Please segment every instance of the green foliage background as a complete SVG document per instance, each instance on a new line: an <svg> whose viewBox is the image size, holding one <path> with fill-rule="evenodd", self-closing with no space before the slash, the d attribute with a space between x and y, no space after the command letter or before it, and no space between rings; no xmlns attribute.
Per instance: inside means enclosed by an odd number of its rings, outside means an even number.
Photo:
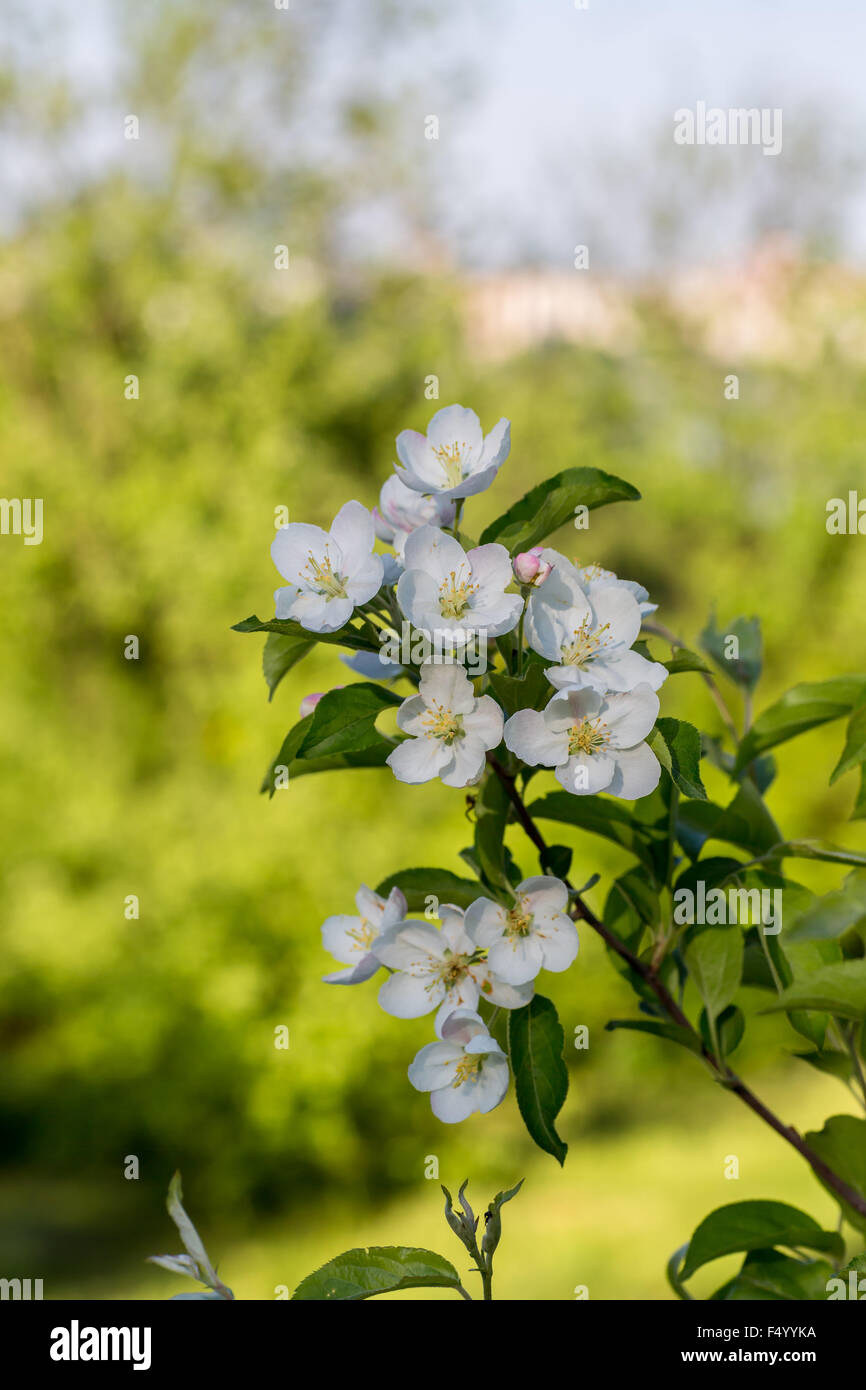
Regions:
<svg viewBox="0 0 866 1390"><path fill-rule="evenodd" d="M471 838L460 793L398 785L386 771L308 778L267 802L257 785L305 695L352 678L336 657L316 653L290 674L269 706L260 667L262 640L228 631L251 611L267 616L277 578L268 555L276 506L324 526L348 496L372 506L391 467L396 432L426 424L425 377L439 376L442 403L471 403L488 427L503 413L512 420L513 452L494 491L466 508L472 534L530 486L564 467L588 462L634 482L644 499L592 515L589 532L559 533L560 548L647 584L665 622L693 644L713 603L722 623L741 612L763 618L767 668L757 708L790 685L866 666L863 538L827 536L824 504L862 481L864 371L826 345L809 367L739 367L740 401L723 400L723 370L657 302L641 300L641 346L618 358L555 342L497 364L475 360L467 348L463 287L456 273L340 268L325 235L342 186L293 185L303 211L291 240L317 267L306 281L272 270L274 229L257 221L256 172L241 151L215 162L176 151L173 183L110 173L79 192L61 189L0 246L0 492L45 500L45 542L36 548L2 536L3 620L0 626L0 932L0 1129L4 1274L44 1275L47 1293L133 1291L165 1296L170 1278L137 1262L174 1241L161 1202L170 1172L182 1169L189 1208L238 1295L261 1296L357 1241L428 1243L455 1258L424 1159L437 1154L447 1183L470 1174L478 1202L529 1172L524 1194L508 1211L501 1260L515 1296L567 1297L592 1271L598 1296L664 1296L663 1261L713 1204L754 1195L801 1201L822 1220L830 1202L801 1167L712 1089L697 1064L639 1036L603 1033L605 1020L627 1011L628 993L585 932L580 959L566 977L544 979L567 1031L589 1024L591 1049L568 1056L572 1083L561 1126L571 1148L565 1174L531 1151L511 1096L495 1115L446 1131L406 1081L406 1065L431 1034L429 1020L401 1024L378 1010L374 989L329 990L317 927L328 914L349 910L356 887L417 863L462 869L456 853ZM783 751L769 806L787 833L858 846L863 832L848 822L854 777L826 785L843 737L833 725ZM844 1091L783 1059L797 1037L777 1018L760 1020L737 1066L764 1081L799 1125L848 1105ZM718 717L697 676L678 676L662 690L663 711L719 732ZM611 846L562 830L576 850L575 882L625 866ZM547 1231L552 1265L537 1285L521 1281L517 1253ZM753 1154L735 1194L720 1177L725 1153ZM182 195L197 176L214 200L203 218ZM623 1241L642 1222L646 1247L628 1263ZM527 873L536 865L514 831L510 846ZM828 887L835 877L812 865L802 880ZM122 1179L128 1154L140 1157L141 1181ZM124 660L126 634L140 637L141 660ZM139 895L141 919L124 920L124 898ZM123 398L128 373L140 376L140 400ZM290 1027L290 1050L273 1049L278 1024ZM719 1141L697 1140L695 1115ZM803 267L801 293L822 272Z"/></svg>

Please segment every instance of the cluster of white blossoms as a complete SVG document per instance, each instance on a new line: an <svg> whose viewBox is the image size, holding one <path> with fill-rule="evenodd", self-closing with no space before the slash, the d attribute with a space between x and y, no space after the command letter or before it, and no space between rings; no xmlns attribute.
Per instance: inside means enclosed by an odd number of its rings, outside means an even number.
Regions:
<svg viewBox="0 0 866 1390"><path fill-rule="evenodd" d="M437 779L454 789L477 785L500 743L525 765L549 767L565 790L578 796L603 792L631 800L650 794L659 782L660 764L646 741L660 712L657 692L668 670L635 650L643 618L655 610L644 588L596 566L580 567L552 548L537 546L514 557L498 542L466 548L459 537L464 501L489 487L510 452L510 424L502 418L485 437L476 413L457 405L436 411L425 434L404 430L396 440L396 473L385 482L373 513L353 499L342 506L329 530L294 522L279 530L270 552L286 584L275 592L277 618L293 620L310 633L336 633L356 616L389 643L398 629L423 638L438 655L395 661L370 650L342 657L348 667L366 679L406 679L418 688L397 709L398 738L387 762L398 781L416 784ZM508 1062L477 1010L481 1001L512 1010L530 1002L539 970L565 971L578 953L578 935L568 912L569 889L547 875L518 884L507 906L481 897L466 910L442 905L437 924L408 918L406 898L395 888L386 901L364 887L357 894L358 916L331 916L322 927L325 946L344 968L325 978L333 984L357 984L387 969L378 997L385 1011L412 1019L436 1011L437 1041L422 1049L408 1073L414 1086L430 1093L434 1113L449 1123L499 1104L508 1086ZM472 680L461 658L473 641L501 638L517 631L515 674L539 659L553 691L544 709L519 709L508 718L490 693L484 669ZM308 695L301 713L310 714L321 695ZM376 554L376 538L393 549Z"/></svg>
<svg viewBox="0 0 866 1390"><path fill-rule="evenodd" d="M418 681L418 694L405 699L396 719L403 738L387 760L396 778L409 784L439 779L456 789L473 785L483 776L487 755L502 742L526 764L550 767L565 790L578 795L606 792L632 800L651 793L660 778L659 762L645 741L658 715L657 691L668 674L665 667L634 650L643 617L655 610L644 588L597 566L579 567L551 547L536 547L511 559L505 546L495 543L464 549L455 532L463 500L489 487L510 452L510 425L504 418L485 437L476 413L456 404L436 411L425 435L407 430L398 435L396 473L386 481L373 514L355 500L339 510L329 532L300 522L279 530L270 552L287 585L276 591L276 617L293 619L310 632L337 632L357 611L391 625L397 615L443 653L414 671L365 651L343 659L364 678L394 679L406 673ZM520 710L507 721L491 695L478 692L460 662L460 652L473 638L494 639L514 631L522 622L527 643L544 661L553 692L545 711ZM394 547L392 554L375 554L376 537Z"/></svg>
<svg viewBox="0 0 866 1390"><path fill-rule="evenodd" d="M409 1069L409 1080L418 1090L430 1092L433 1113L450 1124L479 1111L486 1113L500 1103L508 1089L508 1061L476 1009L483 998L497 1008L518 1009L530 1002L539 970L565 971L578 954L578 933L568 913L569 889L558 879L543 875L525 880L515 888L513 905L507 907L481 896L465 912L452 905L440 905L437 922L408 918L406 897L395 887L386 900L363 885L356 896L357 916L333 915L322 926L323 944L344 968L323 978L330 984L355 984L368 980L383 966L389 973L379 988L379 1003L388 1014L405 1020L435 1012L436 1041L422 1048Z"/></svg>

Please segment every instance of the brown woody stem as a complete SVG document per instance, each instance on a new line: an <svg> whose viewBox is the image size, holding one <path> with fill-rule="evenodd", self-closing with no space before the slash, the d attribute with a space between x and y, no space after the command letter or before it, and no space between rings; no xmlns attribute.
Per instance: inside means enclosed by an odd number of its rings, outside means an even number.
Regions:
<svg viewBox="0 0 866 1390"><path fill-rule="evenodd" d="M573 916L586 922L652 991L670 1020L689 1033L699 1045L702 1057L723 1084L803 1157L815 1173L838 1197L862 1216L866 1218L866 1199L833 1171L810 1147L796 1129L783 1123L724 1062L715 1057L652 968L639 960L593 912L566 879L574 899ZM546 852L547 844L529 812L517 787L515 778L488 752L487 759L489 766L502 783L512 805L516 818L540 854Z"/></svg>

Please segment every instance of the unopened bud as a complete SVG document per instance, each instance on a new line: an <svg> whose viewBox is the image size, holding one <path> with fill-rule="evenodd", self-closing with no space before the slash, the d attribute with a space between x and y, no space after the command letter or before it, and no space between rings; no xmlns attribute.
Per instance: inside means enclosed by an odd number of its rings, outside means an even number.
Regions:
<svg viewBox="0 0 866 1390"><path fill-rule="evenodd" d="M551 565L542 559L542 547L535 547L527 552L522 552L517 555L513 563L513 567L516 578L521 584L538 587L545 582L551 571Z"/></svg>
<svg viewBox="0 0 866 1390"><path fill-rule="evenodd" d="M305 696L300 703L299 712L301 717L303 718L311 714L319 702L323 697L324 692L314 692Z"/></svg>

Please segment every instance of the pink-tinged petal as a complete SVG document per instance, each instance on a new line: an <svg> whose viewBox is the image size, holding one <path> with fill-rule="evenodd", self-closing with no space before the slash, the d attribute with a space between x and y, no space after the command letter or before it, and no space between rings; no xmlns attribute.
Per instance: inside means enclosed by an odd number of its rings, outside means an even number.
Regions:
<svg viewBox="0 0 866 1390"><path fill-rule="evenodd" d="M616 767L613 779L607 789L609 793L627 800L635 800L647 795L654 791L660 779L661 767L655 755L645 742L633 748L616 753Z"/></svg>
<svg viewBox="0 0 866 1390"><path fill-rule="evenodd" d="M540 943L531 934L525 937L504 936L490 947L488 954L488 962L491 970L499 979L509 985L519 986L534 980L542 968L543 955Z"/></svg>
<svg viewBox="0 0 866 1390"><path fill-rule="evenodd" d="M407 739L396 747L385 760L397 779L409 784L419 784L431 780L437 776L440 768L448 761L449 750L437 739L425 737Z"/></svg>
<svg viewBox="0 0 866 1390"><path fill-rule="evenodd" d="M658 697L648 685L640 684L632 692L609 695L605 702L604 719L610 731L610 746L615 749L626 749L634 746L647 737L658 717L660 705Z"/></svg>
<svg viewBox="0 0 866 1390"><path fill-rule="evenodd" d="M424 980L420 977L399 972L392 975L381 985L378 996L378 1001L383 1010L394 1017L406 1019L420 1017L429 1013L440 1003L444 993L444 988L439 981Z"/></svg>
<svg viewBox="0 0 866 1390"><path fill-rule="evenodd" d="M566 791L578 795L594 794L608 789L615 772L614 757L606 754L597 753L590 756L579 754L571 756L565 765L556 769L555 776Z"/></svg>
<svg viewBox="0 0 866 1390"><path fill-rule="evenodd" d="M519 710L505 723L503 735L507 748L524 762L533 766L541 765L553 767L565 762L568 757L568 733L555 733L549 729L542 713L531 710Z"/></svg>
<svg viewBox="0 0 866 1390"><path fill-rule="evenodd" d="M415 1089L422 1092L429 1092L446 1087L450 1087L456 1079L458 1064L462 1056L462 1047L456 1041L437 1041L426 1045L418 1053L408 1069L408 1075L410 1082Z"/></svg>
<svg viewBox="0 0 866 1390"><path fill-rule="evenodd" d="M565 915L561 915L557 918L549 920L535 928L535 935L542 949L544 968L552 972L561 972L569 968L577 957L579 946L579 937L574 923Z"/></svg>
<svg viewBox="0 0 866 1390"><path fill-rule="evenodd" d="M489 1036L485 1024L478 1014L462 1007L451 1012L444 1020L441 1027L441 1035L443 1039L459 1044L463 1049L477 1035Z"/></svg>

